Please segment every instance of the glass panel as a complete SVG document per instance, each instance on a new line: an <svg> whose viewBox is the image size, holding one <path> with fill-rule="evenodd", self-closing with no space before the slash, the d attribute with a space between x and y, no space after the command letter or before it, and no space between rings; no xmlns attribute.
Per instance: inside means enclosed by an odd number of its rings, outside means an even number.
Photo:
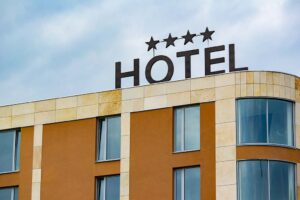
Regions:
<svg viewBox="0 0 300 200"><path fill-rule="evenodd" d="M175 151L183 151L183 142L184 142L182 138L183 134L184 118L184 109L182 108L176 108L174 111L174 132L175 130L174 138L175 142L174 143L174 147Z"/></svg>
<svg viewBox="0 0 300 200"><path fill-rule="evenodd" d="M15 170L19 170L20 156L20 143L21 137L21 133L18 129L18 131L16 131L16 135L15 148Z"/></svg>
<svg viewBox="0 0 300 200"><path fill-rule="evenodd" d="M267 138L266 115L266 100L262 99L244 99L238 101L238 110L239 138L239 143L265 143L267 142Z"/></svg>
<svg viewBox="0 0 300 200"><path fill-rule="evenodd" d="M106 199L104 200L116 200L120 199L120 176L110 176L106 178Z"/></svg>
<svg viewBox="0 0 300 200"><path fill-rule="evenodd" d="M97 181L96 195L96 199L99 200L104 200L105 190L104 191L105 187L104 189L105 185L104 182L104 178L98 178Z"/></svg>
<svg viewBox="0 0 300 200"><path fill-rule="evenodd" d="M105 152L106 136L106 121L107 120L103 119L99 121L99 125L98 142L98 160L105 160Z"/></svg>
<svg viewBox="0 0 300 200"><path fill-rule="evenodd" d="M293 138L293 104L290 102L279 100L270 100L272 99L268 100L268 113L269 135L269 142L271 143L282 144L292 146L294 145Z"/></svg>
<svg viewBox="0 0 300 200"><path fill-rule="evenodd" d="M116 159L120 158L120 135L121 131L120 126L120 118L119 116L117 117L111 117L107 119L108 121L108 127L107 132L108 130L107 137L107 159Z"/></svg>
<svg viewBox="0 0 300 200"><path fill-rule="evenodd" d="M16 186L14 189L14 200L18 200L18 188Z"/></svg>
<svg viewBox="0 0 300 200"><path fill-rule="evenodd" d="M238 165L239 187L239 200L267 200L268 198L268 161L239 161Z"/></svg>
<svg viewBox="0 0 300 200"><path fill-rule="evenodd" d="M12 192L13 188L2 188L4 189L0 189L0 199L3 200L11 200L12 196Z"/></svg>
<svg viewBox="0 0 300 200"><path fill-rule="evenodd" d="M182 177L183 169L179 169L175 170L175 175L174 180L175 180L174 184L174 188L175 192L174 191L175 200L183 200L182 197Z"/></svg>
<svg viewBox="0 0 300 200"><path fill-rule="evenodd" d="M197 106L186 107L185 109L185 150L193 150L200 149L200 106L199 105Z"/></svg>
<svg viewBox="0 0 300 200"><path fill-rule="evenodd" d="M270 161L270 192L271 198L269 199L276 200L284 200L282 199L291 200L295 200L295 177L294 173L295 173L294 165L290 163L286 163L277 161Z"/></svg>
<svg viewBox="0 0 300 200"><path fill-rule="evenodd" d="M199 167L196 167L192 168L186 168L185 171L185 182L184 186L185 190L185 200L200 200L200 169Z"/></svg>
<svg viewBox="0 0 300 200"><path fill-rule="evenodd" d="M0 173L3 172L9 172L14 171L13 162L14 164L14 145L15 145L14 141L15 135L15 131L11 130L7 131L1 131L0 134Z"/></svg>

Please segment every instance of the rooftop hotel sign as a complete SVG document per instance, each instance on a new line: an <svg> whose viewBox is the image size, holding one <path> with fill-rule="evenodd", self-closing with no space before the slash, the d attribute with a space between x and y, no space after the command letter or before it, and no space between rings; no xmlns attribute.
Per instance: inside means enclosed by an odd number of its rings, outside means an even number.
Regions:
<svg viewBox="0 0 300 200"><path fill-rule="evenodd" d="M171 46L175 46L175 40L184 40L184 45L189 43L193 43L193 37L203 36L203 42L207 41L212 40L212 35L215 31L209 31L208 27L206 30L198 35L196 34L191 34L189 30L185 35L179 38L177 37L173 37L170 33L168 37L161 41L155 40L151 37L150 41L145 43L148 45L148 51L153 50L153 57L148 62L146 66L145 72L145 76L147 80L150 84L155 83L169 81L171 80L174 73L174 65L171 59L164 55L155 55L156 45L159 43L166 43L166 48ZM212 65L214 64L225 63L225 57L212 58L212 53L226 50L225 49L225 45L216 46L208 47L204 49L205 72L205 76L210 75L216 74L225 73L225 70L212 71ZM133 59L133 71L122 72L121 67L121 62L115 62L115 88L121 88L121 79L128 77L133 77L134 81L134 86L138 86L140 83L140 63L139 59ZM199 49L192 49L194 50L182 51L176 53L176 57L180 58L182 57L185 61L185 78L191 78L191 57L199 54ZM167 66L167 72L163 79L157 80L153 79L151 73L153 66L159 61L164 62ZM229 72L245 70L248 70L248 67L237 68L235 64L235 44L228 44L228 54Z"/></svg>

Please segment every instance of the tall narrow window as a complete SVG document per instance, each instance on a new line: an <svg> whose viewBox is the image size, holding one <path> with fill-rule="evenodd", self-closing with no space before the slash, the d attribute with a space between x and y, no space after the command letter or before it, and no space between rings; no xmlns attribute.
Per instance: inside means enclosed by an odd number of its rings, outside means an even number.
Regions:
<svg viewBox="0 0 300 200"><path fill-rule="evenodd" d="M193 106L179 107L174 109L174 148L175 152L198 150L200 149L200 105L197 105Z"/></svg>
<svg viewBox="0 0 300 200"><path fill-rule="evenodd" d="M120 157L120 131L121 133L120 124L120 116L115 116L111 117L107 117L99 119L98 125L97 148L97 160L100 161L112 160L119 159Z"/></svg>
<svg viewBox="0 0 300 200"><path fill-rule="evenodd" d="M15 171L19 170L20 150L20 139L21 133L20 135L20 130L3 130L5 131L0 131L0 173L14 172Z"/></svg>
<svg viewBox="0 0 300 200"><path fill-rule="evenodd" d="M296 186L295 183L295 165L291 163L278 161L258 160L248 160L244 161L238 161L238 179L239 185L238 189L239 195L239 200L284 200L282 199L291 200L296 200L295 191Z"/></svg>
<svg viewBox="0 0 300 200"><path fill-rule="evenodd" d="M118 175L114 175L116 176L109 176L97 178L96 184L96 199L99 200L116 200L120 199L120 176Z"/></svg>
<svg viewBox="0 0 300 200"><path fill-rule="evenodd" d="M3 200L18 200L18 188L16 187L9 187L7 188L0 188L0 199Z"/></svg>
<svg viewBox="0 0 300 200"><path fill-rule="evenodd" d="M192 167L190 168L186 168L176 169L174 172L174 200L200 200L200 167Z"/></svg>
<svg viewBox="0 0 300 200"><path fill-rule="evenodd" d="M237 101L238 109L238 144L274 144L278 145L295 146L294 142L293 117L293 103L288 101L276 99L241 99Z"/></svg>

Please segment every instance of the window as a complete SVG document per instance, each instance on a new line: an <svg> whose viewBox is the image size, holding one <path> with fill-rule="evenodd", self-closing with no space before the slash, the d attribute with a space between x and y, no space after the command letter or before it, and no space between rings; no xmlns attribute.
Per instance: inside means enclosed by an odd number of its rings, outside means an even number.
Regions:
<svg viewBox="0 0 300 200"><path fill-rule="evenodd" d="M97 156L97 160L100 161L112 160L119 159L120 157L120 131L121 133L120 126L120 116L114 116L112 117L108 117L99 119L98 128L98 135Z"/></svg>
<svg viewBox="0 0 300 200"><path fill-rule="evenodd" d="M238 111L238 144L255 144L259 143L264 144L274 144L281 145L294 146L293 119L293 103L288 101L281 100L275 99L241 99L237 101Z"/></svg>
<svg viewBox="0 0 300 200"><path fill-rule="evenodd" d="M14 172L15 171L19 170L20 150L20 130L3 130L5 131L0 131L0 173Z"/></svg>
<svg viewBox="0 0 300 200"><path fill-rule="evenodd" d="M11 187L9 188L0 188L0 199L3 200L18 200L18 188L16 187Z"/></svg>
<svg viewBox="0 0 300 200"><path fill-rule="evenodd" d="M175 152L198 150L200 149L200 108L199 104L194 106L180 107L174 109L174 148Z"/></svg>
<svg viewBox="0 0 300 200"><path fill-rule="evenodd" d="M190 168L186 168L176 169L174 172L174 200L200 200L200 167L192 167Z"/></svg>
<svg viewBox="0 0 300 200"><path fill-rule="evenodd" d="M247 161L238 161L238 180L239 184L238 188L239 196L239 200L284 200L282 199L291 200L296 200L295 191L295 165L291 163L283 162L279 161L257 160L249 160Z"/></svg>
<svg viewBox="0 0 300 200"><path fill-rule="evenodd" d="M116 176L110 176L97 178L96 187L96 199L99 200L116 200L120 199L120 176L118 175L114 175Z"/></svg>

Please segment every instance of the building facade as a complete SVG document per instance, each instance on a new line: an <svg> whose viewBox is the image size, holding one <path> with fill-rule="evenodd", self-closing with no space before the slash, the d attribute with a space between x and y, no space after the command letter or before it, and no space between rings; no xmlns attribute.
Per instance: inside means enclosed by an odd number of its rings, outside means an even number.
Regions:
<svg viewBox="0 0 300 200"><path fill-rule="evenodd" d="M81 95L0 107L0 200L118 200L241 200L295 200L300 198L300 77L277 72L247 71L205 77Z"/></svg>

